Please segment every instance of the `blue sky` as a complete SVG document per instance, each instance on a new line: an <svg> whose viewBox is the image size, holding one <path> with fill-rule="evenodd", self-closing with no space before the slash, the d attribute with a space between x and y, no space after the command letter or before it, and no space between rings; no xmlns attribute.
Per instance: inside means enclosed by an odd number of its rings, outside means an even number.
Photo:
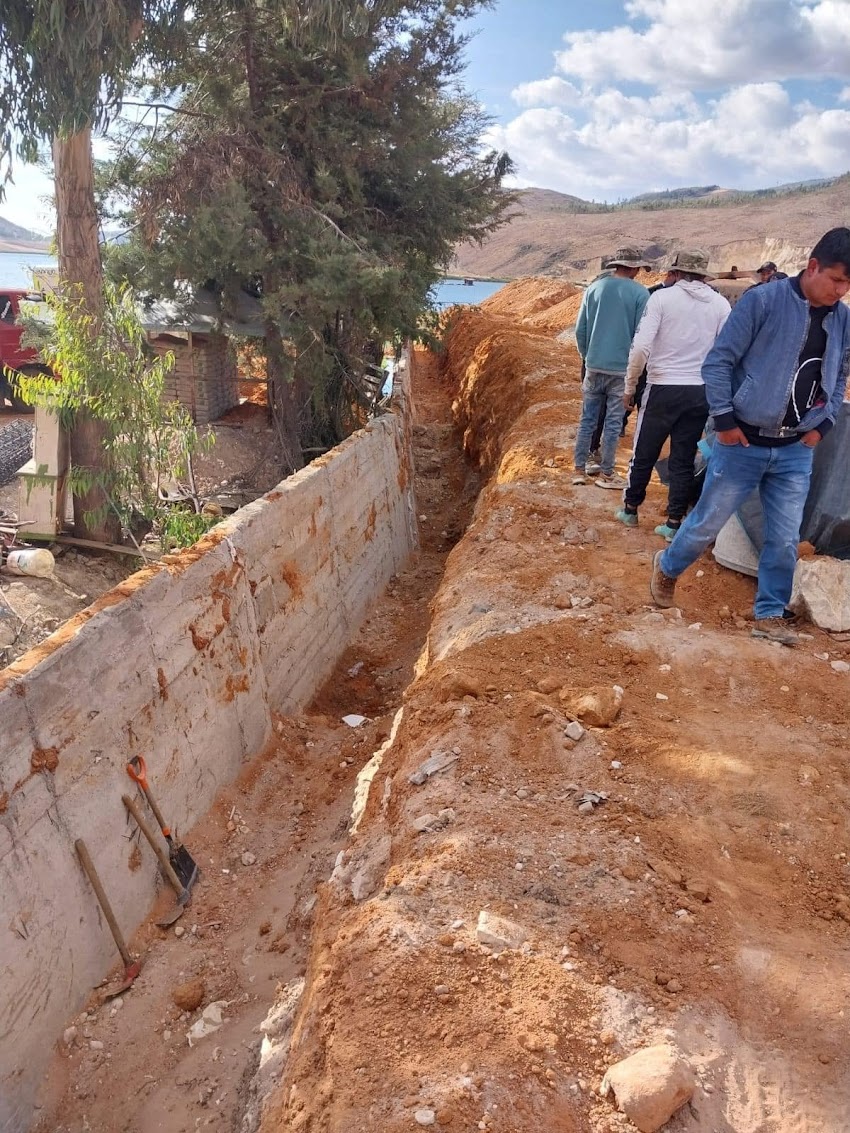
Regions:
<svg viewBox="0 0 850 1133"><path fill-rule="evenodd" d="M754 188L838 174L850 170L850 0L560 0L504 0L472 21L465 82L494 119L487 143L509 151L517 166L516 184L539 186L598 200L616 200L649 190L699 184ZM46 177L34 170L19 170L0 214L27 227L50 229L52 219L37 198L51 189Z"/></svg>

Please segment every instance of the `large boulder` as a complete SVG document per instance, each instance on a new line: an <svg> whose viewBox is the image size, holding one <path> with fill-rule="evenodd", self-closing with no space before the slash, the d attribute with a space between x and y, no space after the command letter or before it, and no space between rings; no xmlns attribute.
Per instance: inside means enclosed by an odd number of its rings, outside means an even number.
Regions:
<svg viewBox="0 0 850 1133"><path fill-rule="evenodd" d="M825 556L799 560L795 570L791 604L793 610L809 618L816 625L829 631L842 632L850 630L850 562Z"/></svg>
<svg viewBox="0 0 850 1133"><path fill-rule="evenodd" d="M656 1133L694 1093L696 1082L691 1068L673 1047L667 1044L661 1044L639 1051L610 1067L603 1078L601 1092L604 1097L613 1092L619 1109L643 1133Z"/></svg>

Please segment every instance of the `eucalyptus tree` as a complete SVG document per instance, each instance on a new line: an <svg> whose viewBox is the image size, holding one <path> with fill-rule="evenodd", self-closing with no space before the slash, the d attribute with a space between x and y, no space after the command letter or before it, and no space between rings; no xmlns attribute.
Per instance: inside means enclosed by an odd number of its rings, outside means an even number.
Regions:
<svg viewBox="0 0 850 1133"><path fill-rule="evenodd" d="M41 143L51 143L54 169L59 269L65 289L75 297L95 334L103 309L103 281L93 177L92 132L105 129L119 108L128 78L141 59L167 61L170 55L183 55L195 32L206 0L1 0L0 15L0 172L9 175L14 157L33 161ZM71 434L71 457L84 483L88 479L91 487L74 495L75 525L78 534L111 542L117 536L117 519L107 506L109 478L103 428L85 409L79 410ZM285 10L290 21L310 23L333 19L334 0L266 0L265 6ZM251 8L251 0L233 0L232 9Z"/></svg>
<svg viewBox="0 0 850 1133"><path fill-rule="evenodd" d="M52 144L57 222L56 236L60 274L66 289L77 297L95 331L103 311L103 282L93 181L92 131L104 128L120 102L124 83L146 34L165 29L173 21L182 19L185 5L181 0L3 0L0 22L0 119L4 123L0 143L0 160L8 177L14 157L33 161L41 143ZM82 408L71 431L71 458L88 488L75 494L75 528L78 534L111 542L118 534L118 522L108 505L109 468L104 468L103 426Z"/></svg>

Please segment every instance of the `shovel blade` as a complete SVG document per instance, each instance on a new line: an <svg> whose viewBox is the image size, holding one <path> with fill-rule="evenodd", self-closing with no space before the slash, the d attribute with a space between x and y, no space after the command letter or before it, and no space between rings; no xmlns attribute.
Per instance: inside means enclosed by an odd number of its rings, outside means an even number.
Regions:
<svg viewBox="0 0 850 1133"><path fill-rule="evenodd" d="M171 864L178 878L186 891L190 891L198 879L200 872L197 864L189 853L184 845L171 846L169 856Z"/></svg>

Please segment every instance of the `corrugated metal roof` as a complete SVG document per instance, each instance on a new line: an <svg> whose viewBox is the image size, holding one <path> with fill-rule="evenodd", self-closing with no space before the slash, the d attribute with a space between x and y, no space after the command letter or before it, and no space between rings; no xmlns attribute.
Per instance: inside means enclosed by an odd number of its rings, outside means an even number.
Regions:
<svg viewBox="0 0 850 1133"><path fill-rule="evenodd" d="M260 301L243 292L237 297L235 315L222 316L217 295L201 288L196 293L187 287L184 297L176 299L159 299L139 306L140 321L147 332L183 331L199 334L216 332L245 337L265 337L262 307Z"/></svg>

